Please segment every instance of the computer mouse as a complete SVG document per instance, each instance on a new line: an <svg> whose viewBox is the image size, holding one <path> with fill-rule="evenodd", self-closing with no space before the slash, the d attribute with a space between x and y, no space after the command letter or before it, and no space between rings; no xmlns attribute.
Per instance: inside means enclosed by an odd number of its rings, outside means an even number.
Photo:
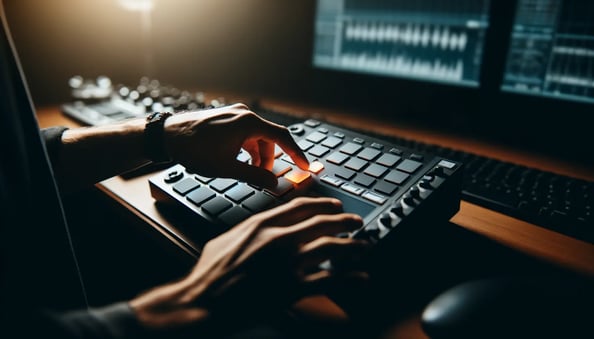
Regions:
<svg viewBox="0 0 594 339"><path fill-rule="evenodd" d="M427 305L422 314L421 322L423 330L431 339L455 338L459 339L472 338L579 338L585 337L594 338L593 280L574 280L543 277L525 278L511 278L507 277L477 280L459 284L440 294Z"/></svg>

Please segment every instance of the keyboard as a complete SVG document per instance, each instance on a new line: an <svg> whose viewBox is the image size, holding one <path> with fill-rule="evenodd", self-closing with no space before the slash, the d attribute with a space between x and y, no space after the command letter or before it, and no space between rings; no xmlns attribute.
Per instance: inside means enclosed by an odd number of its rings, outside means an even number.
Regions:
<svg viewBox="0 0 594 339"><path fill-rule="evenodd" d="M351 237L368 240L380 248L386 248L398 238L395 234L430 232L432 225L440 225L451 218L459 209L462 178L462 163L424 153L414 152L406 147L386 142L376 138L315 120L308 120L288 126L299 146L310 160L309 171L300 170L289 157L277 146L272 172L278 177L278 185L273 189L262 189L234 179L205 177L189 171L180 164L176 164L149 178L151 194L163 206L172 206L187 216L199 231L202 240L207 240L223 232L254 214L281 204L299 196L324 196L337 198L342 202L344 211L358 214L364 219L364 226L350 233L336 236ZM243 162L250 162L250 157L247 152L241 150L236 158Z"/></svg>
<svg viewBox="0 0 594 339"><path fill-rule="evenodd" d="M405 146L410 152L436 155L464 164L461 194L462 199L571 237L590 243L594 243L594 183L470 153L394 136L388 136L350 128L349 130L363 136L374 137L379 143ZM155 110L179 111L215 107L226 104L223 97L206 104L203 93L183 91L147 78L142 78L136 86L117 85L101 100L88 101L77 98L74 102L63 105L63 113L89 125L99 125L145 115ZM252 109L265 118L287 126L294 124L301 123L300 119L283 112L274 111L252 105Z"/></svg>

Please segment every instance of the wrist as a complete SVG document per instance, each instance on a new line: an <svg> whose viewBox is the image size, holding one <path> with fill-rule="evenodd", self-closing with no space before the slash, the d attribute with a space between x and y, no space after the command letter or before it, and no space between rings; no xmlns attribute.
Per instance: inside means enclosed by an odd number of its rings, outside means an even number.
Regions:
<svg viewBox="0 0 594 339"><path fill-rule="evenodd" d="M156 112L147 116L144 131L144 143L145 153L148 159L155 163L162 163L171 161L170 155L167 151L165 144L165 121L173 114L169 112Z"/></svg>

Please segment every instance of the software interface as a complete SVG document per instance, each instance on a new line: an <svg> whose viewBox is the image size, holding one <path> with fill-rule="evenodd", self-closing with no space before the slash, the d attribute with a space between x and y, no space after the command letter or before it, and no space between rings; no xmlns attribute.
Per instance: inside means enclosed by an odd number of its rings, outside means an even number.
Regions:
<svg viewBox="0 0 594 339"><path fill-rule="evenodd" d="M486 0L370 0L317 0L313 62L316 67L336 70L441 82L449 84L479 86L481 69L489 66L482 64L489 21L498 19L489 15L490 1ZM509 40L507 59L500 62L504 65L504 73L499 77L501 90L594 102L594 0L518 0L515 6Z"/></svg>
<svg viewBox="0 0 594 339"><path fill-rule="evenodd" d="M509 53L502 88L506 90L594 102L594 1L588 0L520 0L517 5L515 20L512 30Z"/></svg>
<svg viewBox="0 0 594 339"><path fill-rule="evenodd" d="M478 86L485 35L489 20L488 14L489 0L452 0L448 1L420 0L373 1L365 0L319 0L315 28L314 65L318 67L392 76L403 77L474 86Z"/></svg>

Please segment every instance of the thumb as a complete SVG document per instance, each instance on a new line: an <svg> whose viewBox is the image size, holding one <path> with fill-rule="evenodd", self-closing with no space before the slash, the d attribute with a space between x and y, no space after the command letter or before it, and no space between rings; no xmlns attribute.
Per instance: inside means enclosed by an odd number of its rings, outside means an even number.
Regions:
<svg viewBox="0 0 594 339"><path fill-rule="evenodd" d="M263 188L273 188L277 186L278 181L276 176L270 171L264 168L259 167L247 164L240 161L236 161L235 165L229 174L232 177L245 182L256 185Z"/></svg>

